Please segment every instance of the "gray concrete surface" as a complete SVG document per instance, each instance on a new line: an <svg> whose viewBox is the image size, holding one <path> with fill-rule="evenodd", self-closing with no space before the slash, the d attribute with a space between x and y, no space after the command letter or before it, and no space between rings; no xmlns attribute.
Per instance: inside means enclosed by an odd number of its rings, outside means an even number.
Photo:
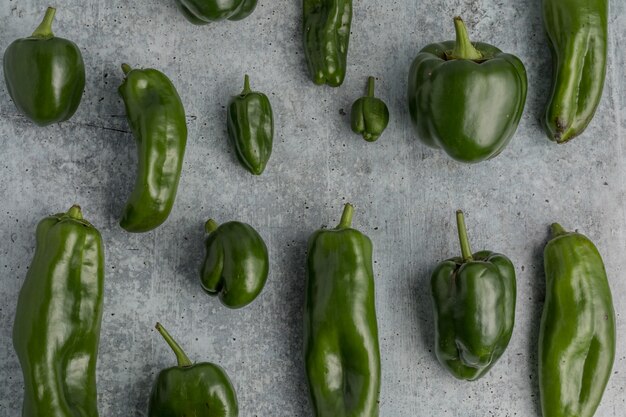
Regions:
<svg viewBox="0 0 626 417"><path fill-rule="evenodd" d="M248 20L195 27L184 20L170 0L59 0L55 34L74 40L82 48L88 75L83 102L71 122L39 129L18 114L0 82L0 416L19 416L23 389L20 369L10 340L17 295L34 252L34 228L41 217L80 203L87 218L101 229L106 244L106 298L98 370L100 412L102 417L145 416L150 387L158 370L174 363L174 357L152 327L160 319L195 359L219 363L230 373L238 394L242 416L311 416L301 356L305 245L309 235L320 226L336 223L347 200L356 205L355 224L374 241L383 378L380 409L383 417L436 416L539 416L536 347L544 290L542 251L553 220L591 236L604 256L615 299L619 337L615 368L597 417L623 417L626 406L626 287L624 263L626 228L625 54L616 47L625 43L626 12L624 2L612 2L610 60L603 99L597 115L584 136L563 147L547 141L538 123L549 88L550 61L536 0L439 0L434 2L361 0L356 3L347 80L340 90L315 86L308 80L301 45L300 0L261 0L257 10ZM463 15L475 40L492 42L522 58L528 68L529 92L525 114L512 144L495 160L475 166L461 165L418 143L411 129L405 104L408 64L424 44L454 37L451 16ZM511 344L496 367L482 380L472 383L454 381L439 365L433 353L433 322L428 286L429 274L438 260L458 253L453 216L455 208L465 208L473 247L497 250L510 256L518 270L517 322ZM189 140L178 200L167 223L152 233L131 236L116 223L135 176L136 151L116 89L122 78L121 63L160 69L170 76L181 94L188 114ZM266 239L271 255L271 274L264 292L252 306L233 312L201 293L197 275L203 252L203 222L210 216L222 221L237 219L251 223ZM225 109L229 96L240 91L244 72L251 74L253 88L267 92L277 115L274 153L264 176L255 179L238 165L226 135ZM368 74L379 78L377 92L390 106L392 119L388 130L376 144L367 143L349 131L349 104L363 93ZM4 50L13 39L29 35L41 18L46 4L35 0L4 0L0 9L0 49Z"/></svg>

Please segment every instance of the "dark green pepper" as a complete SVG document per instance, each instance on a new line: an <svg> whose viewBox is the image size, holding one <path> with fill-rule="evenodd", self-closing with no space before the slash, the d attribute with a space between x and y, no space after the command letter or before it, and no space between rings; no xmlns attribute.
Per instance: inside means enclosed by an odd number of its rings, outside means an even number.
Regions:
<svg viewBox="0 0 626 417"><path fill-rule="evenodd" d="M467 380L475 380L486 374L501 356L510 342L514 324L516 299L516 283L514 266L506 256L489 251L481 251L472 255L467 235L463 213L457 211L457 224L462 253L462 257L451 258L440 263L433 272L431 280L431 292L434 305L436 353L438 360L456 378Z"/></svg>
<svg viewBox="0 0 626 417"><path fill-rule="evenodd" d="M352 0L303 0L303 15L304 49L310 75L315 84L326 84L330 86L337 87L343 83L346 74L348 49L352 16Z"/></svg>
<svg viewBox="0 0 626 417"><path fill-rule="evenodd" d="M375 81L374 77L368 77L368 85L367 96L361 98L354 102L351 111L351 126L354 133L361 134L366 141L371 142L376 141L387 127L389 120L389 111L387 105L380 99L374 97Z"/></svg>
<svg viewBox="0 0 626 417"><path fill-rule="evenodd" d="M206 240L206 257L201 270L201 283L204 290L212 296L219 295L220 301L229 308L241 308L252 302L261 292L266 282L269 270L268 250L263 240L256 230L247 224L234 221L219 225L213 220L208 220L205 226L205 230L209 235Z"/></svg>
<svg viewBox="0 0 626 417"><path fill-rule="evenodd" d="M249 16L255 9L257 4L257 0L175 0L180 9L186 18L191 22L197 25L201 25L223 20L227 19L233 21L241 20Z"/></svg>
<svg viewBox="0 0 626 417"><path fill-rule="evenodd" d="M227 126L229 137L235 148L237 157L241 164L253 174L258 175L262 174L271 155L272 150L274 129L272 108L268 97L263 93L252 91L250 87L249 76L245 75L243 91L238 95L232 97L229 103L227 113Z"/></svg>
<svg viewBox="0 0 626 417"><path fill-rule="evenodd" d="M99 231L83 219L80 207L74 205L68 212L49 216L40 221L37 227L35 253L19 295L13 330L13 344L23 371L25 392L22 413L23 417L97 417L96 367L103 305L104 259L102 240Z"/></svg>
<svg viewBox="0 0 626 417"><path fill-rule="evenodd" d="M594 244L582 234L565 231L559 224L552 224L552 239L545 247L544 260L546 283L546 292L539 339L539 383L543 417L592 417L599 405L610 376L615 356L616 342L615 316L611 293L602 258Z"/></svg>
<svg viewBox="0 0 626 417"><path fill-rule="evenodd" d="M4 56L4 73L7 89L18 110L39 126L44 126L70 119L76 111L80 103L85 85L85 70L82 55L76 44L68 40L54 36L51 28L56 9L49 6L42 22L30 37L14 41L6 50Z"/></svg>
<svg viewBox="0 0 626 417"><path fill-rule="evenodd" d="M527 89L526 71L521 61L515 56L504 53L494 46L483 43L472 44L469 40L466 29L461 19L455 17L456 40L428 45L419 52L410 69L408 89L409 112L418 136L426 145L442 149L455 160L468 163L474 163L495 157L504 149L514 135L523 112Z"/></svg>
<svg viewBox="0 0 626 417"><path fill-rule="evenodd" d="M160 226L168 217L174 204L181 173L187 137L187 128L184 109L177 91L169 79L162 73L154 69L133 70L126 63L121 66L126 76L118 91L124 101L129 124L137 142L138 150L138 170L134 188L128 200L120 223L121 227L130 232L147 232Z"/></svg>
<svg viewBox="0 0 626 417"><path fill-rule="evenodd" d="M234 388L228 376L222 368L212 363L203 363L193 364L178 344L169 334L161 324L157 323L156 328L177 356L178 365L161 371L156 380L150 397L148 417L238 417L238 405Z"/></svg>
<svg viewBox="0 0 626 417"><path fill-rule="evenodd" d="M544 125L550 139L559 143L564 143L583 132L592 119L602 96L606 70L608 34L608 0L542 0L543 20L553 58L553 85L549 103L545 114Z"/></svg>
<svg viewBox="0 0 626 417"><path fill-rule="evenodd" d="M369 238L357 230L351 228L353 207L346 203L339 226L330 230L318 230L309 238L307 261L307 279L305 301L305 364L315 417L376 417L380 414L378 402L381 378L379 343L375 304L374 278L372 264L372 244Z"/></svg>

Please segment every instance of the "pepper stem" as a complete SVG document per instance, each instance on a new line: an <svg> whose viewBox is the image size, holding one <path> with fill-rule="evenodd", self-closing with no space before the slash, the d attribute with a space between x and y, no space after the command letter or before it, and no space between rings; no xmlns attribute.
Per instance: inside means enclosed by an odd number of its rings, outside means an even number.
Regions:
<svg viewBox="0 0 626 417"><path fill-rule="evenodd" d="M340 222L337 227L337 229L348 228L350 228L352 224L352 220L353 216L354 208L350 203L346 203L348 204L345 204L344 209Z"/></svg>
<svg viewBox="0 0 626 417"><path fill-rule="evenodd" d="M551 226L551 233L553 238L564 234L568 233L561 225L557 223L553 223Z"/></svg>
<svg viewBox="0 0 626 417"><path fill-rule="evenodd" d="M461 249L463 261L469 261L473 260L472 254L466 228L465 222L464 215L462 210L457 210L456 215L458 233Z"/></svg>
<svg viewBox="0 0 626 417"><path fill-rule="evenodd" d="M375 87L375 78L371 76L369 78L368 76L367 93L368 97L374 97Z"/></svg>
<svg viewBox="0 0 626 417"><path fill-rule="evenodd" d="M35 30L32 35L32 37L43 38L50 38L54 36L52 30L52 25L56 11L56 9L52 7L48 7L45 14L44 18L40 24Z"/></svg>
<svg viewBox="0 0 626 417"><path fill-rule="evenodd" d="M242 92L241 95L245 95L250 93L251 92L249 75L247 74L245 74L244 79L244 87Z"/></svg>
<svg viewBox="0 0 626 417"><path fill-rule="evenodd" d="M121 66L122 69L125 75L127 75L132 69L130 65L126 63L122 63Z"/></svg>
<svg viewBox="0 0 626 417"><path fill-rule="evenodd" d="M178 367L189 367L193 365L191 361L185 353L180 346L171 336L163 326L158 322L155 327L165 340L173 351L176 356L178 363Z"/></svg>
<svg viewBox="0 0 626 417"><path fill-rule="evenodd" d="M454 22L456 34L456 41L455 48L451 51L450 56L453 59L458 59L479 60L483 58L483 54L473 46L469 38L466 27L462 19L458 16L454 18Z"/></svg>
<svg viewBox="0 0 626 417"><path fill-rule="evenodd" d="M81 208L79 205L74 205L68 210L67 215L70 217L74 219L81 220L83 219Z"/></svg>
<svg viewBox="0 0 626 417"><path fill-rule="evenodd" d="M209 219L205 224L205 230L207 234L209 234L213 232L217 229L219 225L218 224L215 220L211 219Z"/></svg>

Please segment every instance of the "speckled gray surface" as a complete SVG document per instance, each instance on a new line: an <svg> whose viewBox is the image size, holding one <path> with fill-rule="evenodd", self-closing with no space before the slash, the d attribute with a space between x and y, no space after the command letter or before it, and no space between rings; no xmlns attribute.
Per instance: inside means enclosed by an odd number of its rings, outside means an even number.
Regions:
<svg viewBox="0 0 626 417"><path fill-rule="evenodd" d="M538 122L548 92L550 63L536 0L438 0L433 2L360 0L356 2L347 80L340 90L315 86L307 79L301 45L300 0L261 0L257 11L246 20L195 27L183 19L170 0L59 0L55 34L74 40L82 48L87 70L87 86L81 106L71 122L39 129L17 113L2 82L0 88L0 416L18 416L22 399L22 376L10 339L17 295L34 251L34 230L39 218L79 202L87 218L101 229L106 247L106 294L98 372L101 417L144 416L152 382L158 369L173 364L174 357L152 328L156 320L162 321L195 359L219 363L230 373L238 394L242 416L311 416L301 356L305 244L314 229L337 222L346 200L356 204L355 225L374 240L377 301L383 369L380 416L539 416L536 347L544 289L542 253L551 221L582 231L595 241L605 259L615 299L619 337L614 373L596 417L623 417L626 406L626 286L624 260L626 245L626 122L625 55L615 47L625 42L626 10L623 2L612 2L610 60L603 99L597 115L584 136L563 147L547 142ZM453 37L451 16L463 15L475 40L495 42L502 49L516 54L526 63L529 79L528 104L518 132L510 146L495 160L474 166L461 165L420 144L413 136L404 103L408 67L417 50L427 43ZM474 249L494 249L510 255L518 270L517 324L508 350L488 375L475 383L457 382L440 367L433 353L432 315L428 287L429 273L439 259L458 253L453 218L455 208L465 208ZM189 140L178 199L168 222L152 233L131 236L116 223L135 176L136 151L116 89L122 78L119 63L158 68L170 76L182 97L188 114ZM240 311L230 311L200 292L197 275L203 252L203 223L209 215L222 222L233 218L251 223L265 237L271 254L271 272L266 288L256 303ZM263 177L255 178L238 165L226 135L225 106L230 95L240 92L244 72L251 74L253 87L269 94L277 118L274 154ZM362 93L369 74L378 77L377 93L388 103L393 117L387 132L376 144L367 143L349 131L350 103ZM0 9L0 49L4 50L14 38L28 36L41 18L46 4L35 0L4 0Z"/></svg>

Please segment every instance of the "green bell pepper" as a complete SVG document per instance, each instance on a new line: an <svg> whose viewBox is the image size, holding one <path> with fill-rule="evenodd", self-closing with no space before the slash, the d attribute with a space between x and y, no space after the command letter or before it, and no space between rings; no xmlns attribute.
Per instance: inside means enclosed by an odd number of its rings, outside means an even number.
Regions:
<svg viewBox="0 0 626 417"><path fill-rule="evenodd" d="M319 85L324 84L335 87L340 86L343 82L346 74L347 60L352 14L352 0L303 0L303 25L304 49L310 75L314 83Z"/></svg>
<svg viewBox="0 0 626 417"><path fill-rule="evenodd" d="M389 111L387 105L380 99L374 97L375 81L374 77L368 77L368 87L367 96L358 99L353 105L351 111L351 127L354 132L362 135L365 140L369 142L376 141L387 127L389 120Z"/></svg>
<svg viewBox="0 0 626 417"><path fill-rule="evenodd" d="M249 16L255 9L257 5L257 0L175 0L179 8L187 19L194 24L198 25L202 25L227 19L233 21L241 20Z"/></svg>
<svg viewBox="0 0 626 417"><path fill-rule="evenodd" d="M305 364L315 417L375 417L379 416L380 358L375 303L374 278L372 264L372 244L369 238L357 230L351 228L353 207L346 203L339 226L330 230L318 230L309 238L307 261L307 279L305 301Z"/></svg>
<svg viewBox="0 0 626 417"><path fill-rule="evenodd" d="M120 223L121 227L130 232L147 232L160 226L169 216L175 200L181 173L187 137L187 127L184 109L177 91L169 79L162 73L154 69L133 70L127 64L123 64L122 68L126 76L118 91L124 101L129 124L137 142L138 150L138 170L134 188L126 204Z"/></svg>
<svg viewBox="0 0 626 417"><path fill-rule="evenodd" d="M207 221L205 229L208 234L206 241L206 256L201 271L201 285L208 294L213 296L218 295L223 304L231 308L240 308L249 304L260 294L267 280L269 269L268 250L263 240L256 230L247 224L234 221L219 225L212 219Z"/></svg>
<svg viewBox="0 0 626 417"><path fill-rule="evenodd" d="M182 349L161 324L157 323L156 328L171 348L177 357L178 365L162 370L157 377L150 397L148 415L150 417L178 417L182 416L205 417L238 417L238 405L235 391L228 376L222 368L212 363L201 363L193 364Z"/></svg>
<svg viewBox="0 0 626 417"><path fill-rule="evenodd" d="M559 224L552 224L552 238L546 246L544 252L544 260L546 283L546 293L539 338L539 385L543 417L592 417L599 405L610 376L615 356L616 342L615 316L611 293L602 258L594 244L582 234L565 231Z"/></svg>
<svg viewBox="0 0 626 417"><path fill-rule="evenodd" d="M252 91L250 87L249 76L245 75L243 91L238 95L232 97L229 103L227 113L227 128L229 137L235 148L237 157L241 164L253 174L258 175L262 174L271 155L272 150L274 129L272 108L268 97L263 93Z"/></svg>
<svg viewBox="0 0 626 417"><path fill-rule="evenodd" d="M467 235L463 213L459 210L457 214L457 224L462 256L446 260L439 264L433 272L431 280L431 292L434 306L436 355L440 363L456 378L466 380L475 380L486 374L502 355L510 341L514 325L516 298L516 283L514 266L506 256L489 251L481 251L472 255Z"/></svg>
<svg viewBox="0 0 626 417"><path fill-rule="evenodd" d="M25 393L22 412L23 417L97 417L96 366L103 308L104 256L101 236L98 230L83 219L80 207L74 205L68 212L52 215L41 220L37 226L35 253L19 295L13 330L13 344L23 371Z"/></svg>
<svg viewBox="0 0 626 417"><path fill-rule="evenodd" d="M591 121L602 96L606 70L608 35L608 0L543 0L542 5L544 26L552 53L553 69L553 85L544 120L544 125L549 138L558 143L564 143L582 133Z"/></svg>
<svg viewBox="0 0 626 417"><path fill-rule="evenodd" d="M527 89L526 69L518 58L486 43L471 43L462 19L457 16L454 20L456 32L456 41L448 41L429 45L422 49L413 62L409 73L408 92L409 112L418 137L428 146L442 149L455 160L468 163L474 163L495 157L504 149L514 135L523 112Z"/></svg>
<svg viewBox="0 0 626 417"><path fill-rule="evenodd" d="M39 126L44 126L70 119L76 111L80 103L85 85L85 70L82 55L77 45L69 40L53 36L52 27L56 8L49 7L42 22L30 37L16 40L5 50L3 65L7 89L18 110Z"/></svg>

